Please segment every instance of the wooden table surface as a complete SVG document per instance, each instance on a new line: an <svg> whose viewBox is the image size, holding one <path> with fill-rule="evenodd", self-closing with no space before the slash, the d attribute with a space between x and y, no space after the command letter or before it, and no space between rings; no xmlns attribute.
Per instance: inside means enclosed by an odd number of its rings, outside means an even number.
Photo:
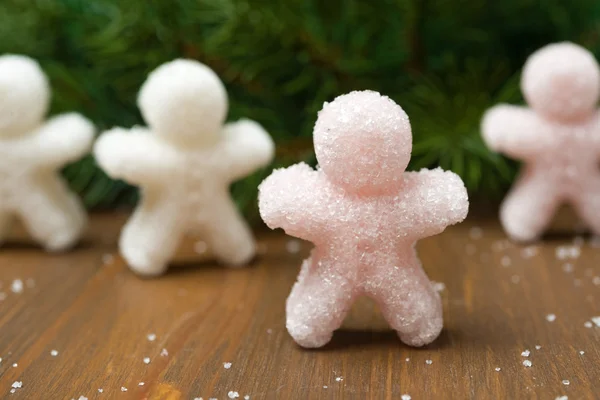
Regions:
<svg viewBox="0 0 600 400"><path fill-rule="evenodd" d="M404 346L384 324L372 303L359 302L327 348L306 351L296 346L285 330L284 303L302 261L310 249L309 244L292 241L279 232L258 232L260 256L250 268L231 270L203 260L195 253L192 240L183 245L176 265L161 279L143 280L130 273L116 252L117 233L127 215L95 215L83 244L69 254L51 255L21 241L6 245L0 252L0 399L153 399L227 399L231 398L270 399L405 399L469 399L554 399L563 395L571 399L600 399L600 326L589 327L592 318L600 315L600 242L585 237L583 244L572 236L552 236L534 248L508 244L495 218L472 218L438 236L419 242L418 251L431 280L446 284L441 293L445 309L446 327L440 338L428 348L415 349ZM14 382L22 382L22 387L9 394ZM23 281L23 292L18 292L17 278ZM522 363L531 360L531 368Z"/></svg>

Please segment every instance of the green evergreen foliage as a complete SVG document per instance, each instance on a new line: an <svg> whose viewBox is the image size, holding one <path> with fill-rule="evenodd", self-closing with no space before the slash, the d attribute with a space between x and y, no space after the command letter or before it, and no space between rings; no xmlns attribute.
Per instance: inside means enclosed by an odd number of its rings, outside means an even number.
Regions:
<svg viewBox="0 0 600 400"><path fill-rule="evenodd" d="M414 153L411 168L441 166L461 174L472 193L488 197L498 197L514 177L515 164L489 152L480 140L479 123L483 110L500 101L522 102L518 86L519 72L528 54L551 41L572 40L600 55L600 3L596 0L373 0L1 0L0 5L0 53L22 53L38 59L50 77L54 93L52 113L75 109L92 119L101 130L115 126L143 124L135 103L137 92L149 72L161 63L180 57L199 59L219 73L229 90L232 120L243 116L256 119L266 127L278 144L276 167L304 160L315 164L311 139L312 127L322 103L350 90L373 89L388 95L404 107L411 118L414 134ZM136 191L124 183L110 180L96 166L91 156L65 169L64 175L90 208L112 207L135 202ZM256 186L269 171L265 170L234 185L232 190L237 201L249 217L256 216Z"/></svg>

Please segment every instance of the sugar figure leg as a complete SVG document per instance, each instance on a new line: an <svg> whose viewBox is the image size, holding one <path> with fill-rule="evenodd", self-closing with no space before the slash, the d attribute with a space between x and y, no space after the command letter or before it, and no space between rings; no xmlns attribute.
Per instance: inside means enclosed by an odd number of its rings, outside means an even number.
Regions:
<svg viewBox="0 0 600 400"><path fill-rule="evenodd" d="M438 337L443 327L443 314L441 300L422 268L420 263L415 254L406 264L398 267L373 267L369 280L369 284L364 290L378 303L383 315L390 325L396 331L403 342L411 346L420 347L430 343Z"/></svg>
<svg viewBox="0 0 600 400"><path fill-rule="evenodd" d="M173 201L175 197L166 199L152 193L145 193L141 203L122 231L119 244L121 253L132 270L138 274L149 277L160 275L166 271L169 262L176 250L185 231L186 226L183 220L180 205Z"/></svg>
<svg viewBox="0 0 600 400"><path fill-rule="evenodd" d="M80 236L86 223L87 217L82 204L71 194L63 181L53 176L40 176L37 182L24 184L27 195L19 199L18 212L31 236L39 242L49 251L61 251L73 246Z"/></svg>
<svg viewBox="0 0 600 400"><path fill-rule="evenodd" d="M534 240L546 229L552 218L559 203L559 199L556 193L555 186L551 180L546 180L541 176L535 176L527 171L517 182L502 204L500 212L500 219L503 226L509 237L514 240L526 242Z"/></svg>
<svg viewBox="0 0 600 400"><path fill-rule="evenodd" d="M600 235L600 179L593 179L584 186L579 193L579 197L574 200L574 206L578 213L585 223L590 229L594 235Z"/></svg>
<svg viewBox="0 0 600 400"><path fill-rule="evenodd" d="M331 340L334 331L340 327L351 306L354 299L353 292L354 284L344 277L328 273L325 279L318 270L322 267L314 256L304 261L299 277L286 303L286 326L289 333L300 346L307 348L315 348L322 347ZM328 263L324 259L323 264Z"/></svg>
<svg viewBox="0 0 600 400"><path fill-rule="evenodd" d="M205 219L200 230L204 232L203 236L210 250L217 259L227 265L235 267L240 267L247 263L254 257L256 250L255 240L249 227L238 211L234 203L228 198L225 197L214 202L210 209L210 214Z"/></svg>

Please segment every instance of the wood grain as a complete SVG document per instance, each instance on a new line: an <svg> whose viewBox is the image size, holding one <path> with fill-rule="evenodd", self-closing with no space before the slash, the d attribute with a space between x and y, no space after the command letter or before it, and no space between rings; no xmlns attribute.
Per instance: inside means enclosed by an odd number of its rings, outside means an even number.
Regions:
<svg viewBox="0 0 600 400"><path fill-rule="evenodd" d="M330 345L320 350L305 351L294 344L285 329L284 303L303 257L308 254L309 244L302 244L298 253L288 251L288 238L278 232L258 232L261 254L249 269L223 268L194 253L192 240L183 244L175 267L162 279L142 280L130 273L115 252L117 235L126 215L96 215L83 244L69 254L49 255L23 241L21 233L0 251L0 292L7 294L0 307L0 398L21 399L131 399L172 400L202 398L228 399L229 391L255 399L399 399L405 393L415 399L554 399L565 394L571 399L600 399L600 327L585 328L584 323L600 313L600 277L600 248L593 247L587 237L579 257L572 260L557 260L556 247L570 245L574 236L553 235L534 249L511 245L499 251L505 238L494 217L476 217L418 245L420 256L432 280L446 284L442 293L447 326L438 341L425 349L412 349L401 344L394 333L388 330L372 302L360 301ZM29 283L19 295L10 291L11 282L18 278ZM9 394L14 381L22 381L23 387ZM572 263L573 272L565 272L565 263ZM548 313L557 315L553 323L546 319ZM522 365L525 358L533 363L529 369ZM148 341L147 334L156 333L155 341ZM483 229L479 239L473 226ZM526 358L520 354L527 349L532 353Z"/></svg>

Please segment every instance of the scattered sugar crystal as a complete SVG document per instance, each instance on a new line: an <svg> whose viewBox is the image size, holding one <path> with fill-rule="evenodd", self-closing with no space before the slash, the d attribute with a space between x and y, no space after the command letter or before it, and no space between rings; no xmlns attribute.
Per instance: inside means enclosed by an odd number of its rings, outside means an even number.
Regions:
<svg viewBox="0 0 600 400"><path fill-rule="evenodd" d="M20 279L16 279L12 281L11 286L11 291L14 293L22 293L23 291L23 281Z"/></svg>
<svg viewBox="0 0 600 400"><path fill-rule="evenodd" d="M548 314L547 316L546 314L546 319L548 322L552 322L556 320L556 315L554 314Z"/></svg>
<svg viewBox="0 0 600 400"><path fill-rule="evenodd" d="M337 377L335 378L336 382L339 382L343 380L343 377Z"/></svg>
<svg viewBox="0 0 600 400"><path fill-rule="evenodd" d="M250 396L249 395L245 395L244 398L245 400L249 400L250 398Z"/></svg>
<svg viewBox="0 0 600 400"><path fill-rule="evenodd" d="M555 400L568 400L568 396L564 395L562 396L556 397Z"/></svg>
<svg viewBox="0 0 600 400"><path fill-rule="evenodd" d="M326 389L329 387L326 385L324 385L323 388Z"/></svg>
<svg viewBox="0 0 600 400"><path fill-rule="evenodd" d="M405 361L408 362L410 361L410 358L406 358Z"/></svg>
<svg viewBox="0 0 600 400"><path fill-rule="evenodd" d="M123 392L127 392L128 389L125 387L121 387L120 391L121 390Z"/></svg>
<svg viewBox="0 0 600 400"><path fill-rule="evenodd" d="M526 350L522 352L521 355L521 356L525 357L529 357L530 353L530 351L528 350Z"/></svg>
<svg viewBox="0 0 600 400"><path fill-rule="evenodd" d="M51 356L55 357L56 356L58 355L58 351L53 349L53 350L50 351Z"/></svg>
<svg viewBox="0 0 600 400"><path fill-rule="evenodd" d="M401 397L401 400L411 400L411 396L407 394L403 394Z"/></svg>
<svg viewBox="0 0 600 400"><path fill-rule="evenodd" d="M438 292L438 293L444 291L446 287L444 282L433 282L432 280L432 283L434 290Z"/></svg>
<svg viewBox="0 0 600 400"><path fill-rule="evenodd" d="M207 244L203 241L197 241L194 246L194 251L198 254L204 254L207 250L208 248Z"/></svg>
<svg viewBox="0 0 600 400"><path fill-rule="evenodd" d="M600 316L595 316L597 317L592 317L591 320L597 327L600 327Z"/></svg>
<svg viewBox="0 0 600 400"><path fill-rule="evenodd" d="M112 254L106 253L107 254L103 254L102 259L102 263L106 265L112 264L114 261L114 257Z"/></svg>
<svg viewBox="0 0 600 400"><path fill-rule="evenodd" d="M580 356L581 355L584 355L585 353L585 351L579 351Z"/></svg>
<svg viewBox="0 0 600 400"><path fill-rule="evenodd" d="M11 394L14 394L16 391L16 389L12 388L10 391Z"/></svg>
<svg viewBox="0 0 600 400"><path fill-rule="evenodd" d="M232 365L232 363L230 362L224 362L223 365L225 369L230 369Z"/></svg>
<svg viewBox="0 0 600 400"><path fill-rule="evenodd" d="M301 242L298 240L293 239L286 242L286 249L289 253L294 254L298 253L301 249Z"/></svg>
<svg viewBox="0 0 600 400"><path fill-rule="evenodd" d="M513 275L511 278L512 283L517 284L519 283L521 278L517 275Z"/></svg>
<svg viewBox="0 0 600 400"><path fill-rule="evenodd" d="M503 256L501 259L501 265L504 267L509 267L512 263L512 262L509 256Z"/></svg>
<svg viewBox="0 0 600 400"><path fill-rule="evenodd" d="M22 381L15 381L14 383L13 381L12 388L21 388L23 384L22 385Z"/></svg>
<svg viewBox="0 0 600 400"><path fill-rule="evenodd" d="M31 278L28 278L25 283L25 284L28 288L32 288L35 287L35 280Z"/></svg>
<svg viewBox="0 0 600 400"><path fill-rule="evenodd" d="M521 250L521 256L526 259L532 258L538 254L538 247L536 246L528 246Z"/></svg>
<svg viewBox="0 0 600 400"><path fill-rule="evenodd" d="M82 395L77 399L80 400L88 400L88 398Z"/></svg>
<svg viewBox="0 0 600 400"><path fill-rule="evenodd" d="M160 356L166 357L169 354L166 348L163 348L161 351Z"/></svg>
<svg viewBox="0 0 600 400"><path fill-rule="evenodd" d="M0 301L4 301L7 297L7 294L3 292L0 292Z"/></svg>
<svg viewBox="0 0 600 400"><path fill-rule="evenodd" d="M18 365L17 363L13 363L12 366L13 367L15 368L19 366Z"/></svg>
<svg viewBox="0 0 600 400"><path fill-rule="evenodd" d="M500 372L501 370L501 368L500 367L496 367L495 370L496 372Z"/></svg>
<svg viewBox="0 0 600 400"><path fill-rule="evenodd" d="M98 391L99 393L103 393L104 390L101 388L99 388Z"/></svg>
<svg viewBox="0 0 600 400"><path fill-rule="evenodd" d="M145 382L140 382L139 381L138 386L144 386L145 384Z"/></svg>
<svg viewBox="0 0 600 400"><path fill-rule="evenodd" d="M467 255L474 255L476 252L476 246L473 244L470 243L465 246L465 250Z"/></svg>
<svg viewBox="0 0 600 400"><path fill-rule="evenodd" d="M267 333L270 334L272 334L273 331L270 327L268 330L267 328Z"/></svg>
<svg viewBox="0 0 600 400"><path fill-rule="evenodd" d="M528 368L532 366L532 362L529 360L524 360L523 363L524 366Z"/></svg>
<svg viewBox="0 0 600 400"><path fill-rule="evenodd" d="M592 283L595 285L600 286L600 276L596 276L592 279Z"/></svg>
<svg viewBox="0 0 600 400"><path fill-rule="evenodd" d="M469 232L469 235L471 239L476 240L480 239L483 235L483 230L479 227L475 226L471 228Z"/></svg>
<svg viewBox="0 0 600 400"><path fill-rule="evenodd" d="M192 400L203 400L203 398L201 397L196 397Z"/></svg>
<svg viewBox="0 0 600 400"><path fill-rule="evenodd" d="M151 342L156 340L157 336L155 335L157 334L151 333L147 335L147 340Z"/></svg>
<svg viewBox="0 0 600 400"><path fill-rule="evenodd" d="M593 325L592 322L588 321L587 320L584 324L585 327L588 328L592 328Z"/></svg>
<svg viewBox="0 0 600 400"><path fill-rule="evenodd" d="M562 270L566 273L570 273L574 271L574 267L573 264L569 263L567 263L562 266Z"/></svg>
<svg viewBox="0 0 600 400"><path fill-rule="evenodd" d="M563 380L562 383L564 385L570 385L570 381L568 380Z"/></svg>
<svg viewBox="0 0 600 400"><path fill-rule="evenodd" d="M540 350L542 346L538 345L536 345L535 348L536 350Z"/></svg>
<svg viewBox="0 0 600 400"><path fill-rule="evenodd" d="M145 357L144 356L143 361L145 364L149 364L150 363L150 359L149 357Z"/></svg>
<svg viewBox="0 0 600 400"><path fill-rule="evenodd" d="M228 396L230 399L234 399L239 397L239 393L236 391L229 391L228 394Z"/></svg>
<svg viewBox="0 0 600 400"><path fill-rule="evenodd" d="M426 360L426 364L431 365L433 361L431 360Z"/></svg>
<svg viewBox="0 0 600 400"><path fill-rule="evenodd" d="M558 246L555 251L556 258L560 260L573 259L575 259L579 257L581 253L581 248L578 246L574 245L572 246Z"/></svg>

